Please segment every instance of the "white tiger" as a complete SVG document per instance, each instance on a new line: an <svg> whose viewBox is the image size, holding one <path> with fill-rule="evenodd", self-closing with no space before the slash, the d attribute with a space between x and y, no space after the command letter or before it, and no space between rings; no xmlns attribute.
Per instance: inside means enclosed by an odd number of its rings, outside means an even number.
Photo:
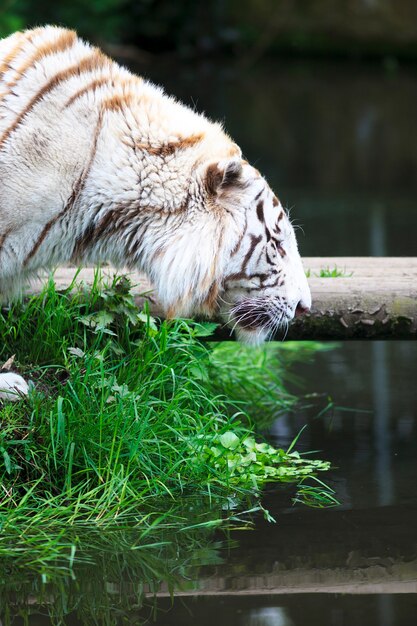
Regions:
<svg viewBox="0 0 417 626"><path fill-rule="evenodd" d="M226 135L221 126L165 95L162 89L134 75L76 36L74 31L48 26L16 33L0 42L0 296L10 298L37 270L63 263L108 261L117 266L142 270L152 281L168 317L219 312L245 342L259 343L311 306L311 297L297 248L294 232L285 211L259 172L242 159L240 148ZM26 382L15 374L1 374L3 396L12 397L8 386L27 393Z"/></svg>

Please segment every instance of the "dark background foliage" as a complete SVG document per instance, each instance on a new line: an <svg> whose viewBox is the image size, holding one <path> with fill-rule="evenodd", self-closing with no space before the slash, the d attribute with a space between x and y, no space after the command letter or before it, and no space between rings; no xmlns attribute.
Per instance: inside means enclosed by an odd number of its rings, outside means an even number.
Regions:
<svg viewBox="0 0 417 626"><path fill-rule="evenodd" d="M153 53L176 53L182 56L198 56L222 52L233 55L249 54L252 59L266 54L346 56L351 57L392 56L404 58L417 58L417 2L413 0L87 0L1 0L0 5L0 35L4 36L15 30L44 23L62 24L76 29L83 36L98 43L128 44Z"/></svg>

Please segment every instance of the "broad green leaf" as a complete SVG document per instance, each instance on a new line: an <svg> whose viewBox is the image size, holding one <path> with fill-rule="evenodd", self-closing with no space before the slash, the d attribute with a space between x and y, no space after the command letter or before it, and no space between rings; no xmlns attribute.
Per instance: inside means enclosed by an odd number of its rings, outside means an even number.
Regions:
<svg viewBox="0 0 417 626"><path fill-rule="evenodd" d="M220 436L220 442L225 448L230 449L235 449L239 444L239 439L236 435L236 434L231 431L226 432Z"/></svg>

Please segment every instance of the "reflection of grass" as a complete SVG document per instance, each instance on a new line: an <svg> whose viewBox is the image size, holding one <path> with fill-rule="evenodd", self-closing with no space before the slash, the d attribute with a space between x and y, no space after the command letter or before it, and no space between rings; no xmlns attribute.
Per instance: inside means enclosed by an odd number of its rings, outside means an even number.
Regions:
<svg viewBox="0 0 417 626"><path fill-rule="evenodd" d="M314 272L314 276L322 278L326 278L351 277L353 274L353 272L347 273L345 269L341 270L336 266L332 269L328 267L320 269L319 273ZM307 278L310 278L312 275L311 269L307 269L305 273Z"/></svg>
<svg viewBox="0 0 417 626"><path fill-rule="evenodd" d="M27 400L0 406L0 475L2 487L0 507L0 555L5 556L43 544L53 552L62 550L55 542L63 524L92 524L104 527L125 522L146 528L149 510L155 510L157 500L175 502L178 498L190 496L204 498L207 504L218 502L217 524L221 519L221 504L256 493L266 480L300 483L306 477L328 468L328 463L305 460L292 451L288 453L255 441L246 410L244 388L250 395L253 390L264 397L273 391L268 377L263 385L259 353L247 350L240 355L240 369L222 355L221 346L212 349L198 338L209 333L212 326L182 321L164 322L159 326L147 315L137 311L124 280L118 280L105 288L98 279L91 292L57 293L51 282L41 295L4 311L0 323L0 342L4 359L16 352L21 360L21 371L35 381L35 388ZM255 368L258 372L256 378L250 379ZM290 401L283 392L283 404Z"/></svg>
<svg viewBox="0 0 417 626"><path fill-rule="evenodd" d="M196 499L191 499L186 507L174 506L165 514L151 515L141 529L122 528L105 531L101 528L73 526L60 530L54 552L46 536L42 537L38 534L33 539L32 550L37 550L40 563L34 568L33 553L16 552L13 558L1 557L0 562L0 621L5 626L20 623L31 624L42 616L48 615L51 624L77 623L87 626L97 625L118 626L122 624L143 624L142 620L135 621L133 613L145 605L152 614L153 594L163 585L166 590L189 588L197 577L201 566L221 564L221 545L205 527L187 528L184 522L188 518L189 522L205 520L208 525L213 516L204 511L208 508Z"/></svg>
<svg viewBox="0 0 417 626"><path fill-rule="evenodd" d="M209 374L218 394L230 398L255 420L257 426L263 430L269 427L272 421L294 407L297 398L288 393L286 386L288 382L294 380L291 373L292 365L297 362L311 360L318 352L334 348L334 344L309 341L292 341L266 343L262 349L254 351L252 347L243 345L232 341L228 341L217 344L211 355L210 360Z"/></svg>
<svg viewBox="0 0 417 626"><path fill-rule="evenodd" d="M304 484L306 485L300 484L298 489L296 498L294 500L295 503L307 503L315 507L326 507L338 505L339 503L335 496L335 492L324 483L316 477L313 477L311 482Z"/></svg>

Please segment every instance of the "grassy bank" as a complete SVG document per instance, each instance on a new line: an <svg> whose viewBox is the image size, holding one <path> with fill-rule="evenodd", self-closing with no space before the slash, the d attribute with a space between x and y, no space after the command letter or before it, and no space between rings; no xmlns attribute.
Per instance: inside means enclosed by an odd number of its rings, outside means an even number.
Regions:
<svg viewBox="0 0 417 626"><path fill-rule="evenodd" d="M77 287L58 294L51 280L41 295L3 310L0 320L1 361L16 353L19 372L34 382L28 398L15 403L4 403L0 408L0 469L1 491L0 516L0 556L22 548L31 537L46 529L50 538L63 524L108 526L126 523L146 526L181 498L199 498L216 507L218 515L192 523L220 524L229 503L253 501L266 481L302 483L303 496L316 505L331 503L332 494L319 483L306 491L305 479L329 468L327 463L300 456L296 451L277 450L257 439L246 408L276 412L292 402L273 369L265 367L268 354L235 347L210 346L199 341L210 332L212 326L182 321L157 323L144 312L138 312L131 298L127 281L123 277L104 287L98 276L92 291ZM13 547L7 537L16 536Z"/></svg>

